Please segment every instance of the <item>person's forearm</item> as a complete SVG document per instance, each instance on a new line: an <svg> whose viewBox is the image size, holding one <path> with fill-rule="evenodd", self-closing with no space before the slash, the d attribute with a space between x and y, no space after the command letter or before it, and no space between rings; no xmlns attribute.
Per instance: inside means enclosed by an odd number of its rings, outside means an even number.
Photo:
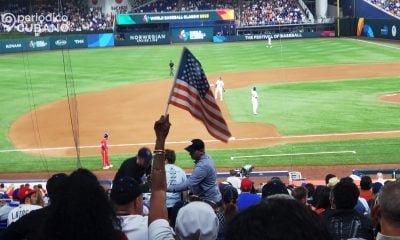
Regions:
<svg viewBox="0 0 400 240"><path fill-rule="evenodd" d="M168 134L170 125L169 120L169 116L167 115L162 117L156 122L154 127L156 135L156 140L155 144L153 166L151 176L152 180L151 185L151 191L150 208L148 220L149 225L154 221L158 219L168 219L168 215L166 205L166 186L165 159L165 153L164 149L165 145L165 141Z"/></svg>
<svg viewBox="0 0 400 240"><path fill-rule="evenodd" d="M157 219L168 219L168 215L166 205L166 176L164 162L164 154L160 150L164 151L164 146L156 143L153 165L152 173L151 193L150 206L151 210L149 216L148 223L150 223Z"/></svg>

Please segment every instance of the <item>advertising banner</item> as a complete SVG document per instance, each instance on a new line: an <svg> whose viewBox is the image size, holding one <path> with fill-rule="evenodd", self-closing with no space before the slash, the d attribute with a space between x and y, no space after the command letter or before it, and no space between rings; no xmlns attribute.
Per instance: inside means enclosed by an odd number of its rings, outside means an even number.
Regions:
<svg viewBox="0 0 400 240"><path fill-rule="evenodd" d="M171 34L172 42L175 43L197 42L211 42L213 38L213 28L211 27L194 27L192 28L175 28L171 29Z"/></svg>
<svg viewBox="0 0 400 240"><path fill-rule="evenodd" d="M87 44L86 35L65 35L63 36L51 36L50 39L50 47L52 50L55 49L64 49L83 48L88 48Z"/></svg>
<svg viewBox="0 0 400 240"><path fill-rule="evenodd" d="M204 11L182 12L174 12L152 13L126 14L121 14L117 15L117 24L120 25L140 24L153 23L169 23L176 22L199 21L222 21L220 20L229 21L234 21L234 9L220 9L222 10Z"/></svg>
<svg viewBox="0 0 400 240"><path fill-rule="evenodd" d="M47 37L40 38L34 37L36 38L28 39L28 42L26 46L26 50L29 51L35 51L50 50L50 45L49 38Z"/></svg>
<svg viewBox="0 0 400 240"><path fill-rule="evenodd" d="M357 31L356 35L359 36L364 36L372 38L381 38L395 40L399 40L400 38L400 20L377 19L373 19L359 18L358 20L357 27Z"/></svg>
<svg viewBox="0 0 400 240"><path fill-rule="evenodd" d="M15 39L11 40L0 40L0 52L3 53L14 53L21 52L25 51L23 47L27 45L27 39Z"/></svg>
<svg viewBox="0 0 400 240"><path fill-rule="evenodd" d="M114 42L116 46L137 45L149 45L168 44L169 42L169 33L165 31L161 32L143 32L125 33L122 38L120 38Z"/></svg>
<svg viewBox="0 0 400 240"><path fill-rule="evenodd" d="M108 33L104 34L91 34L87 35L87 39L88 45L89 48L102 47L114 46L114 34L112 33Z"/></svg>
<svg viewBox="0 0 400 240"><path fill-rule="evenodd" d="M0 41L0 52L3 53L13 53L27 51L33 51L50 50L50 45L49 38L47 37L43 37L39 38L36 37L32 38L17 39L9 40L4 40Z"/></svg>
<svg viewBox="0 0 400 240"><path fill-rule="evenodd" d="M213 38L213 42L222 42L243 41L269 40L268 39L270 36L272 40L281 39L285 39L306 38L327 37L334 37L336 32L332 31L323 31L321 32L309 32L287 33L265 34L250 35L230 36L214 36Z"/></svg>

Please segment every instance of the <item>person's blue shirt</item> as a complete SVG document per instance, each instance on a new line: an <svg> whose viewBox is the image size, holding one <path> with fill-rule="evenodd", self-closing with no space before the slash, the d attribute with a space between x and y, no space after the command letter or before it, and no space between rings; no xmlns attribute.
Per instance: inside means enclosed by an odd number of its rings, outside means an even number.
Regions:
<svg viewBox="0 0 400 240"><path fill-rule="evenodd" d="M239 211L241 211L250 206L258 203L261 201L261 197L259 195L248 192L241 192L243 193L239 194L237 205Z"/></svg>
<svg viewBox="0 0 400 240"><path fill-rule="evenodd" d="M191 190L193 194L199 196L201 199L210 200L218 204L221 200L221 195L218 188L216 171L214 163L211 157L204 153L199 160L195 161L195 165L192 173L185 182L180 184L168 187L168 192L180 192L189 189Z"/></svg>

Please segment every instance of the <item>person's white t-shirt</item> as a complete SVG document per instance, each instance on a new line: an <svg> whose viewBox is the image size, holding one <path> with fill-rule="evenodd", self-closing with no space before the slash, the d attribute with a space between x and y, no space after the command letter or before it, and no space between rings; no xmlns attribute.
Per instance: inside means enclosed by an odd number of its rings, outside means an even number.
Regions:
<svg viewBox="0 0 400 240"><path fill-rule="evenodd" d="M127 239L136 239L147 240L148 238L148 218L147 216L135 215L125 215L123 216L118 216L118 217L121 221L122 232L129 238Z"/></svg>
<svg viewBox="0 0 400 240"><path fill-rule="evenodd" d="M14 208L10 211L8 215L7 226L8 226L12 223L17 221L18 220L23 216L34 210L36 210L42 208L42 206L29 204L20 204L19 206Z"/></svg>
<svg viewBox="0 0 400 240"><path fill-rule="evenodd" d="M184 170L177 166L173 164L167 164L165 165L166 177L167 187L172 185L176 185L185 182L187 178L185 173ZM174 206L176 202L180 201L181 199L181 193L179 192L175 193L171 192L167 192L166 195L166 202L167 208L170 208Z"/></svg>
<svg viewBox="0 0 400 240"><path fill-rule="evenodd" d="M158 219L154 221L149 225L149 235L148 239L153 240L174 240L174 234L175 234L171 227L169 225L168 221L164 219Z"/></svg>
<svg viewBox="0 0 400 240"><path fill-rule="evenodd" d="M236 188L238 191L239 194L240 192L241 179L239 177L235 176L229 176L231 177L227 177L226 181L232 184L232 186Z"/></svg>

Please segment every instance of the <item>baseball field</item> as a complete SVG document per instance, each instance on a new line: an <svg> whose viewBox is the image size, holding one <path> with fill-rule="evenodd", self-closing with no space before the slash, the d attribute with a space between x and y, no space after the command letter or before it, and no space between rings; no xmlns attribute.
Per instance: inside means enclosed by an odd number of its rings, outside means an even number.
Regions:
<svg viewBox="0 0 400 240"><path fill-rule="evenodd" d="M218 102L235 140L228 143L219 142L211 137L201 123L191 117L189 113L170 105L168 110L172 125L166 146L177 151L177 165L190 169L193 163L183 148L192 138L202 138L206 143L207 152L211 154L219 168L239 167L248 164L261 168L310 168L316 174L324 175L315 166L342 167L360 165L370 167L395 166L400 160L400 44L341 38L281 40L273 41L273 48L266 48L266 42L241 42L221 44L204 44L186 45L202 64L210 83L214 83L221 75L225 83L224 102ZM110 135L109 142L110 160L116 167L126 158L135 154L136 150L143 146L153 147L154 137L153 124L166 110L166 105L173 79L169 77L168 61L173 60L177 67L183 46L178 45L163 46L129 47L8 54L0 55L0 178L16 173L39 172L44 174L56 171L70 171L76 168L78 155L81 166L98 171L102 167L99 146L102 135L106 132ZM259 115L252 115L250 89L257 86L259 97Z"/></svg>

